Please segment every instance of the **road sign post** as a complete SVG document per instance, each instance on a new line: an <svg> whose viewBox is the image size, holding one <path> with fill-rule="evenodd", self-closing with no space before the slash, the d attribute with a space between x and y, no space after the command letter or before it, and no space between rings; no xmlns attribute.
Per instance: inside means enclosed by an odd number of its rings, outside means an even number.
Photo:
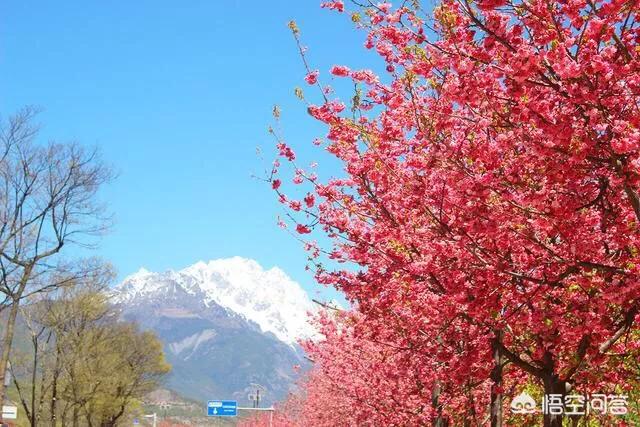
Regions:
<svg viewBox="0 0 640 427"><path fill-rule="evenodd" d="M237 405L237 401L217 400L211 400L207 402L207 416L212 417L220 417L229 416L234 417L238 415L238 410L251 411L256 411L261 412L265 411L269 412L269 426L272 426L273 422L273 414L275 410L273 407L265 408L258 408L240 407Z"/></svg>
<svg viewBox="0 0 640 427"><path fill-rule="evenodd" d="M225 400L211 400L207 402L207 416L211 417L222 416L237 416L237 401Z"/></svg>

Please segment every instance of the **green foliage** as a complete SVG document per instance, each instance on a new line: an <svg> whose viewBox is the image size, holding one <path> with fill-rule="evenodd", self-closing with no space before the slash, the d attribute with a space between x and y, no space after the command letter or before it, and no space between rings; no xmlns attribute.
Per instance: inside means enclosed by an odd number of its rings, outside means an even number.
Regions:
<svg viewBox="0 0 640 427"><path fill-rule="evenodd" d="M156 388L164 375L170 371L170 366L165 360L161 343L153 333L140 331L135 324L119 321L117 314L112 311L103 292L91 290L69 291L56 300L43 300L31 305L22 315L31 346L21 346L21 351L15 351L12 360L16 377L16 391L25 417L29 419L31 425L78 425L113 426L141 408L143 396Z"/></svg>

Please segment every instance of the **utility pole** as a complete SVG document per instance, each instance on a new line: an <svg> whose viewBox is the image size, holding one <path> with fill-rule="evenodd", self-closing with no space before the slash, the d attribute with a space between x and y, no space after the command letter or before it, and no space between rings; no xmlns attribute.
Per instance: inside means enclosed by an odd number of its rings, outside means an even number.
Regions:
<svg viewBox="0 0 640 427"><path fill-rule="evenodd" d="M255 393L250 393L248 397L249 397L249 400L251 400L253 409L254 408L258 408L259 407L260 395L260 391L258 388Z"/></svg>
<svg viewBox="0 0 640 427"><path fill-rule="evenodd" d="M260 393L261 391L259 386L257 386L256 389L255 393L251 392L248 396L249 399L252 403L253 408L259 408L260 406L261 395Z"/></svg>

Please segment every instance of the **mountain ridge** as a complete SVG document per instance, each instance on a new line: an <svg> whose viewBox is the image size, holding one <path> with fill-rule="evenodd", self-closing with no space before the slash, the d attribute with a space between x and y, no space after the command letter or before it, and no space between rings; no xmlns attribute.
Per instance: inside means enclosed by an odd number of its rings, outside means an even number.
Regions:
<svg viewBox="0 0 640 427"><path fill-rule="evenodd" d="M263 269L256 261L238 257L196 263L179 271L169 270L159 274L143 268L126 278L111 291L112 300L125 319L135 321L143 328L153 330L163 342L167 358L174 368L166 383L168 387L188 397L199 399L231 398L245 403L250 384L259 384L267 390L266 402L280 399L293 389L298 374L295 367L307 365L303 352L297 342L317 335L309 320L309 313L316 309L305 291L279 268Z"/></svg>
<svg viewBox="0 0 640 427"><path fill-rule="evenodd" d="M158 291L158 287L170 280L190 294L202 293L205 304L215 303L244 317L248 320L258 324L263 332L271 332L280 340L291 345L302 339L312 338L316 333L309 321L309 315L318 312L304 290L283 271L277 267L265 270L254 260L237 256L230 258L218 259L207 262L200 261L181 270L170 270L160 273L151 272L143 267L135 273L128 276L114 289L116 302L121 303Z"/></svg>

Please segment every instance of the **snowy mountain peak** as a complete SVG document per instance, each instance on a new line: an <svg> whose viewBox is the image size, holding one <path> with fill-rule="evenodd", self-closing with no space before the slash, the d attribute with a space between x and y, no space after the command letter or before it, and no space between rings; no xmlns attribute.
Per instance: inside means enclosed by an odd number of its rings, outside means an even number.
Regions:
<svg viewBox="0 0 640 427"><path fill-rule="evenodd" d="M150 272L150 271L143 267L142 267L133 275L141 276L145 276L153 273Z"/></svg>
<svg viewBox="0 0 640 427"><path fill-rule="evenodd" d="M213 302L257 324L263 332L273 333L278 339L290 345L301 339L309 338L315 335L314 329L310 324L308 315L316 310L304 290L283 271L277 267L266 270L255 260L237 257L212 260L208 262L201 261L182 270L153 273L143 268L123 280L115 289L117 303L133 303L136 299L153 297L160 300L163 295L178 288L191 295L201 295L207 305Z"/></svg>

